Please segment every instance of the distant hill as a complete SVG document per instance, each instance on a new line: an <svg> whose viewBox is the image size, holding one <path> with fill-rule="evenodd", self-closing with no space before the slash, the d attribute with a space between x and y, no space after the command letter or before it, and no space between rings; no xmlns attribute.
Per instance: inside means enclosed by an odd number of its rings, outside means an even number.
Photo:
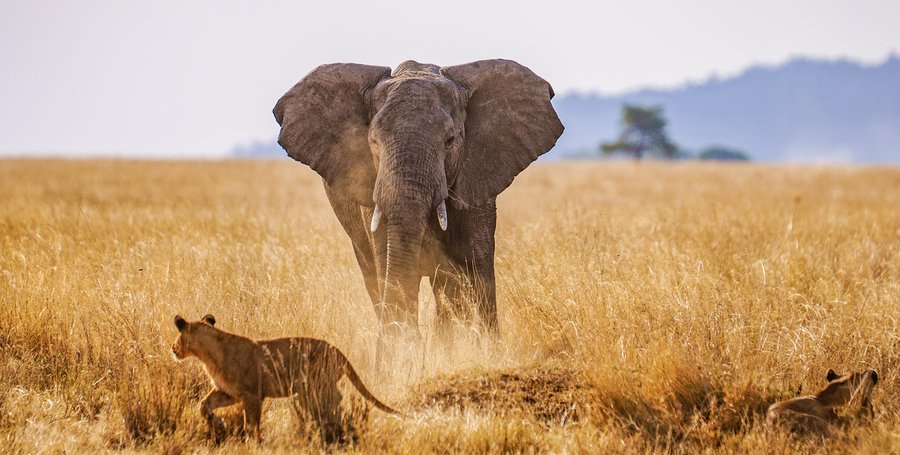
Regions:
<svg viewBox="0 0 900 455"><path fill-rule="evenodd" d="M547 155L548 159L597 157L600 142L615 138L618 132L622 103L662 104L669 122L669 132L672 139L683 148L699 151L711 145L731 147L744 151L754 160L768 161L883 163L900 164L900 58L893 55L880 65L868 66L845 60L831 61L796 59L777 66L752 68L733 78L714 79L672 90L643 90L616 96L574 94L558 95L553 102L566 129L555 148ZM274 139L239 146L232 150L232 156L249 157L287 157Z"/></svg>
<svg viewBox="0 0 900 455"><path fill-rule="evenodd" d="M268 158L281 157L288 158L287 154L282 147L278 144L276 140L266 141L257 140L246 144L240 144L236 146L231 150L230 155L237 158Z"/></svg>
<svg viewBox="0 0 900 455"><path fill-rule="evenodd" d="M569 94L555 98L553 102L567 130L549 156L555 158L597 156L599 143L617 137L622 102L664 105L671 138L683 148L698 150L714 143L745 150L754 160L773 161L884 163L900 163L900 58L894 55L878 66L866 66L848 61L821 61L797 59L776 67L754 67L735 77L721 80L715 79L673 90L643 90L618 96Z"/></svg>

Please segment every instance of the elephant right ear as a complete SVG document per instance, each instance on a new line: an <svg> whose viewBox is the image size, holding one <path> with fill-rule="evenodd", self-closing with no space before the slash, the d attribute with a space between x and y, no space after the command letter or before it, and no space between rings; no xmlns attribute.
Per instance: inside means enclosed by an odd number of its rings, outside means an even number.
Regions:
<svg viewBox="0 0 900 455"><path fill-rule="evenodd" d="M319 174L327 184L361 205L373 206L372 196L376 174L368 142L369 110L366 93L380 81L390 77L390 68L356 64L326 64L313 70L278 100L273 112L281 128L278 142L290 157L307 165Z"/></svg>

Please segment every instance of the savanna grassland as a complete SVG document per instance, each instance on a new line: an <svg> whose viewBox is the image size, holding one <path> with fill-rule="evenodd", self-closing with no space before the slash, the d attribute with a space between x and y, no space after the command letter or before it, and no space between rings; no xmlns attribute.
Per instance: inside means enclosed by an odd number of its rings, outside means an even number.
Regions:
<svg viewBox="0 0 900 455"><path fill-rule="evenodd" d="M208 387L198 361L174 362L171 353L176 312L192 320L213 312L222 328L257 337L300 335L326 338L345 352L377 396L407 414L401 419L365 409L347 387L348 426L356 440L333 450L374 453L483 452L622 453L645 452L900 452L900 187L900 169L644 163L569 163L532 166L500 197L496 263L501 338L496 344L484 342L477 328L459 324L449 353L430 342L434 302L422 297L423 353L412 350L403 369L387 373L375 367L376 320L347 238L330 209L319 179L306 167L286 159L275 161L176 162L28 160L0 160L0 448L3 452L162 451L290 452L323 450L320 442L299 424L287 399L266 402L260 445L233 438L216 448L209 439L196 405ZM819 389L829 368L841 371L875 368L881 379L874 393L874 417L854 420L827 440L765 431L764 411L771 402Z"/></svg>

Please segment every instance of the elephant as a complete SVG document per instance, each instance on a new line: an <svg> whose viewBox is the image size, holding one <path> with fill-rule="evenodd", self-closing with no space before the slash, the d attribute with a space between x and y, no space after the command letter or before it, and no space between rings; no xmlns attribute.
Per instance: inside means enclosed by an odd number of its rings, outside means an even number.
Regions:
<svg viewBox="0 0 900 455"><path fill-rule="evenodd" d="M277 141L290 157L310 167L323 178L326 195L351 244L380 324L381 343L411 333L418 340L418 297L421 278L429 277L436 300L436 338L448 342L453 315L461 311L477 312L487 332L498 335L494 265L497 195L510 185L517 174L554 146L564 129L550 101L555 94L549 83L515 61L496 59L442 67L410 61L402 62L393 72L387 67L348 63L324 64L311 71L279 99L272 112L281 128Z"/></svg>

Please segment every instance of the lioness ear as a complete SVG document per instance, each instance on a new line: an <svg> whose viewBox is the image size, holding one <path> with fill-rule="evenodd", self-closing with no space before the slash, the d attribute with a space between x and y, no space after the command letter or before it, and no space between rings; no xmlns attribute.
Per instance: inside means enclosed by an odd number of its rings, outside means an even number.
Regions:
<svg viewBox="0 0 900 455"><path fill-rule="evenodd" d="M871 376L873 383L873 385L877 384L878 380L879 380L877 372L873 370L869 370L871 371Z"/></svg>
<svg viewBox="0 0 900 455"><path fill-rule="evenodd" d="M829 369L826 376L827 381L830 382L840 377L833 369Z"/></svg>
<svg viewBox="0 0 900 455"><path fill-rule="evenodd" d="M216 322L216 321L213 315L209 314L207 314L201 319L205 322L212 326L214 326Z"/></svg>
<svg viewBox="0 0 900 455"><path fill-rule="evenodd" d="M175 324L180 333L186 326L187 325L187 321L179 315L176 315L174 319Z"/></svg>

